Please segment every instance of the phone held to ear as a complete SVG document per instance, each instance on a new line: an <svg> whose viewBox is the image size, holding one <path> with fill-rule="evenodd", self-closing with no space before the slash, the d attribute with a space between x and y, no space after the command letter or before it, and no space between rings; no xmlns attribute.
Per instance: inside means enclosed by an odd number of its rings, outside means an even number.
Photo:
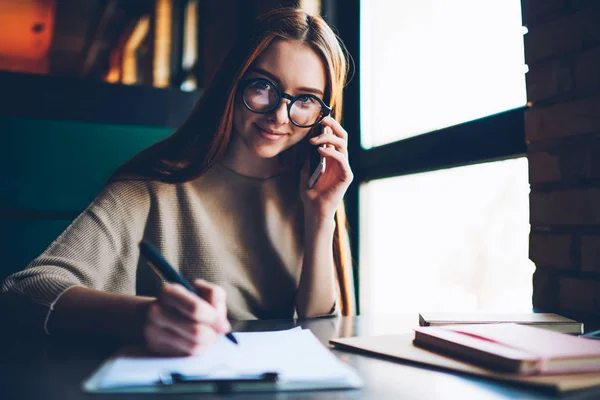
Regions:
<svg viewBox="0 0 600 400"><path fill-rule="evenodd" d="M326 145L324 144L320 146L310 145L309 153L310 155L310 166L309 170L310 172L310 176L308 182L308 187L311 188L315 185L326 169L326 161L325 157L318 152L318 147L325 147ZM323 127L321 131L325 128Z"/></svg>

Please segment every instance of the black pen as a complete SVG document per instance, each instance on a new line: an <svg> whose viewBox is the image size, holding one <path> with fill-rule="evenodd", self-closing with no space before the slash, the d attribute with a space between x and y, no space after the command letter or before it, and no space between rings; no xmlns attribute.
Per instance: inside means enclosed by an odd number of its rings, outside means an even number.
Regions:
<svg viewBox="0 0 600 400"><path fill-rule="evenodd" d="M179 274L149 242L144 240L139 244L141 252L147 260L151 268L162 278L169 282L180 284L193 293L201 297L199 293ZM225 335L232 343L239 344L231 331Z"/></svg>

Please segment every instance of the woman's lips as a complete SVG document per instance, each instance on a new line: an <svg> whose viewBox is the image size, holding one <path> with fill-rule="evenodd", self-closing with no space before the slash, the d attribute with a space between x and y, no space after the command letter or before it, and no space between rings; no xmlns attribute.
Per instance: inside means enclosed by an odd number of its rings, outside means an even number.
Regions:
<svg viewBox="0 0 600 400"><path fill-rule="evenodd" d="M256 124L254 124L255 127L259 135L263 138L270 141L276 141L286 136L286 134L282 133L268 131Z"/></svg>

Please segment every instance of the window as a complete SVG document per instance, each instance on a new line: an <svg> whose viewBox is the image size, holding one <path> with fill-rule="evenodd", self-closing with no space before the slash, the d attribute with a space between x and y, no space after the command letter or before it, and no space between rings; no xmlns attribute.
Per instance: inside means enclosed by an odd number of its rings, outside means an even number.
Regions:
<svg viewBox="0 0 600 400"><path fill-rule="evenodd" d="M320 15L321 13L321 0L300 0L299 3L299 7L304 10L304 11L310 15Z"/></svg>
<svg viewBox="0 0 600 400"><path fill-rule="evenodd" d="M339 32L353 56L358 60L358 82L351 82L346 90L345 125L349 132L360 132L360 141L350 138L349 148L356 178L346 198L353 250L358 256L358 299L360 314L426 311L531 311L531 279L533 265L528 258L528 178L523 118L526 100L523 37L526 31L522 26L520 0L457 0L450 2L443 0L355 0L347 3L337 16ZM352 34L357 24L361 27L359 37Z"/></svg>
<svg viewBox="0 0 600 400"><path fill-rule="evenodd" d="M361 74L362 146L369 148L522 106L526 103L523 37L524 29L521 23L520 0L403 0L399 1L374 0L361 2Z"/></svg>
<svg viewBox="0 0 600 400"><path fill-rule="evenodd" d="M532 290L531 281L534 265L528 258L529 214L528 192L529 193L527 158L514 159L378 180L363 184L360 190L361 220L361 306L364 313L387 313L430 311L473 311L482 310L530 312Z"/></svg>

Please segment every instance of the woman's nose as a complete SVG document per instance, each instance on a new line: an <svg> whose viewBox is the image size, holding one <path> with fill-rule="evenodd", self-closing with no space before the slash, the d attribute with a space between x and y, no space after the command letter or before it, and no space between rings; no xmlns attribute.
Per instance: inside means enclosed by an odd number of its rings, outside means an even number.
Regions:
<svg viewBox="0 0 600 400"><path fill-rule="evenodd" d="M283 125L289 122L288 107L289 100L282 98L279 103L277 107L268 115L277 125Z"/></svg>

